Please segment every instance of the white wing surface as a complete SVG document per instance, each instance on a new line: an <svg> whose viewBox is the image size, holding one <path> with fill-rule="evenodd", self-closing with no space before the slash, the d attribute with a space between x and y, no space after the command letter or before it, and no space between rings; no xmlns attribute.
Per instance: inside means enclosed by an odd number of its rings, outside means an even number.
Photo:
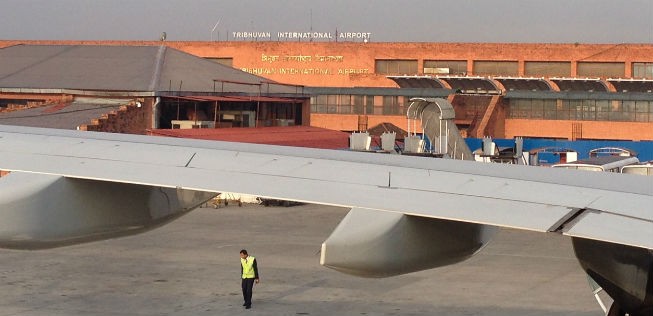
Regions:
<svg viewBox="0 0 653 316"><path fill-rule="evenodd" d="M569 235L653 249L653 177L495 164L392 155L195 140L133 135L86 132L6 126L0 126L0 170L16 171L58 175L67 177L178 188L212 192L234 192L272 198L356 208L396 212L412 215L547 232L559 232Z"/></svg>

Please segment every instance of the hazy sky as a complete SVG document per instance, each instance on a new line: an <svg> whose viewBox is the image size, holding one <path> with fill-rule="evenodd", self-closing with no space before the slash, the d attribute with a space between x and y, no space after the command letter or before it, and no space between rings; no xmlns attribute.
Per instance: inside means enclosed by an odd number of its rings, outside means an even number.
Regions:
<svg viewBox="0 0 653 316"><path fill-rule="evenodd" d="M460 42L512 42L653 43L653 0L429 0L305 0L235 0L231 1L217 0L0 0L0 39L157 40L162 32L166 32L168 40L197 40L224 39L234 31L295 32L336 32L371 32L371 41ZM219 25L211 35L211 31L219 20Z"/></svg>

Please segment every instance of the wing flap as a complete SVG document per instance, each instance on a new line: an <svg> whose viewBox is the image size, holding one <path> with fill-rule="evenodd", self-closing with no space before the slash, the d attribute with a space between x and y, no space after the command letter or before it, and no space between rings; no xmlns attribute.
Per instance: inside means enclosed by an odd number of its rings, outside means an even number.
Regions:
<svg viewBox="0 0 653 316"><path fill-rule="evenodd" d="M397 212L413 215L540 231L556 230L559 223L581 209L591 209L628 218L636 222L652 222L653 186L650 178L641 176L598 174L589 172L492 164L390 155L358 153L260 145L198 141L129 135L23 128L0 126L0 169L58 175L70 177L217 192L235 192L265 197L339 206ZM593 232L593 239L623 239L616 234ZM623 223L619 222L614 230L621 230ZM605 217L595 220L606 221L611 218Z"/></svg>
<svg viewBox="0 0 653 316"><path fill-rule="evenodd" d="M13 154L7 156L0 164L3 168L18 171L63 175L69 177L171 187L214 192L235 192L277 199L285 199L311 203L399 212L414 215L541 231L546 231L562 217L566 216L571 210L565 206L480 196L467 192L463 194L458 193L421 190L380 185L388 178L379 179L343 177L339 179L333 179L333 171L331 177L285 175L214 169L205 169L176 166L166 166L109 160L89 159L74 157L49 156L26 154Z"/></svg>
<svg viewBox="0 0 653 316"><path fill-rule="evenodd" d="M570 225L563 230L563 234L569 236L603 241L645 248L653 249L653 222L604 212L591 211L587 211L577 219Z"/></svg>

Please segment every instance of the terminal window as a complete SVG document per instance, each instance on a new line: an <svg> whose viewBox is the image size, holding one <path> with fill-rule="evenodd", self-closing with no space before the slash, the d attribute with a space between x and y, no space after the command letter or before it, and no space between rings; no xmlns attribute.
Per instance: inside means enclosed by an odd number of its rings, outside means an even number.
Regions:
<svg viewBox="0 0 653 316"><path fill-rule="evenodd" d="M406 103L406 97L392 96L383 96L383 106L382 115L404 115L404 106Z"/></svg>
<svg viewBox="0 0 653 316"><path fill-rule="evenodd" d="M585 99L581 100L549 99L510 99L508 109L508 118L542 119L559 120L609 121L646 122L653 122L653 105L651 101L611 100L595 100Z"/></svg>
<svg viewBox="0 0 653 316"><path fill-rule="evenodd" d="M577 67L577 76L584 77L591 77L614 78L623 78L625 75L625 63L621 62L578 62Z"/></svg>
<svg viewBox="0 0 653 316"><path fill-rule="evenodd" d="M417 60L384 60L376 59L375 62L375 73L380 74L406 75L414 75L418 73L417 68Z"/></svg>
<svg viewBox="0 0 653 316"><path fill-rule="evenodd" d="M566 77L571 76L571 62L552 62L530 61L526 61L524 64L524 75L529 76L561 77Z"/></svg>
<svg viewBox="0 0 653 316"><path fill-rule="evenodd" d="M424 63L423 74L444 74L465 75L467 72L467 61L445 60L425 60Z"/></svg>
<svg viewBox="0 0 653 316"><path fill-rule="evenodd" d="M493 75L514 76L518 75L518 61L474 61L473 67L473 71L474 75Z"/></svg>
<svg viewBox="0 0 653 316"><path fill-rule="evenodd" d="M375 96L355 95L319 95L311 98L311 112L314 113L337 114L385 114L383 110L385 104L375 104Z"/></svg>
<svg viewBox="0 0 653 316"><path fill-rule="evenodd" d="M636 62L632 64L632 74L633 78L640 78L653 79L653 63Z"/></svg>

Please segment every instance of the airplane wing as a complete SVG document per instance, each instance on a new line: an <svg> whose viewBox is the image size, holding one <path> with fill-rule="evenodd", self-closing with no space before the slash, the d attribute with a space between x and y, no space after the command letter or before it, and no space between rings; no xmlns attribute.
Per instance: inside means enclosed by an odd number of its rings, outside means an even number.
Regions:
<svg viewBox="0 0 653 316"><path fill-rule="evenodd" d="M394 212L416 216L546 232L558 232L566 235L653 249L653 177L495 164L393 155L234 143L133 135L4 126L0 126L0 170L54 175L73 178L210 192L234 192L270 198L364 209Z"/></svg>

